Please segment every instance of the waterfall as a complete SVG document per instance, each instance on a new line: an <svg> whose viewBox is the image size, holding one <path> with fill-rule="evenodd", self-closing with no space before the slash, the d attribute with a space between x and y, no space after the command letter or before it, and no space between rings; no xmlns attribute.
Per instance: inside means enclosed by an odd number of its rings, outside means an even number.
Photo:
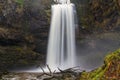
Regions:
<svg viewBox="0 0 120 80"><path fill-rule="evenodd" d="M70 3L70 0L54 0L55 2L63 4Z"/></svg>
<svg viewBox="0 0 120 80"><path fill-rule="evenodd" d="M62 69L66 69L68 68L75 67L75 61L76 57L75 59L76 54L75 41L75 24L76 26L75 17L76 13L75 6L74 4L70 3L70 0L53 0L55 1L59 3L60 4L56 4L52 5L52 13L51 22L49 38L48 44L47 57L46 64L52 69L54 69L58 67Z"/></svg>

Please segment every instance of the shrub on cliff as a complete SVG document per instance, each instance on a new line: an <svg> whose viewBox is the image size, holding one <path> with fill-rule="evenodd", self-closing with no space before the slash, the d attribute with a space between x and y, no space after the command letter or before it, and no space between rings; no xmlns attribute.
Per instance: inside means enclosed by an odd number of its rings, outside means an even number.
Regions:
<svg viewBox="0 0 120 80"><path fill-rule="evenodd" d="M104 63L105 64L101 67L100 67L97 69L90 72L83 72L80 77L80 80L119 80L120 78L120 49L118 49L118 50L106 56Z"/></svg>

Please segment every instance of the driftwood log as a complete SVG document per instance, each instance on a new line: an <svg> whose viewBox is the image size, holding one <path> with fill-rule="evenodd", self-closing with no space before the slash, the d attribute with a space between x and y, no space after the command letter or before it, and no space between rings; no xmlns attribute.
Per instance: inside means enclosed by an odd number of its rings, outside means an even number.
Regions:
<svg viewBox="0 0 120 80"><path fill-rule="evenodd" d="M52 71L48 65L47 66L47 67L49 71L50 72L45 72L45 71L41 66L41 70L44 72L37 77L39 80L77 80L77 79L80 74L81 70L80 71L79 67L75 67L64 70L63 70L59 68L58 67L58 72L54 71L52 73Z"/></svg>

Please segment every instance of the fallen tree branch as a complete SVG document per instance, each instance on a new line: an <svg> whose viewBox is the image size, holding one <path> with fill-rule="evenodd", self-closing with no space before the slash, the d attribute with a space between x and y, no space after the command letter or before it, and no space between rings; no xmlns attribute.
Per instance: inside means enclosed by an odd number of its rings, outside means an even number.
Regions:
<svg viewBox="0 0 120 80"><path fill-rule="evenodd" d="M44 69L41 67L40 67L43 72L44 73L45 73Z"/></svg>
<svg viewBox="0 0 120 80"><path fill-rule="evenodd" d="M49 69L50 74L52 74L52 72L49 66L47 64L48 71Z"/></svg>

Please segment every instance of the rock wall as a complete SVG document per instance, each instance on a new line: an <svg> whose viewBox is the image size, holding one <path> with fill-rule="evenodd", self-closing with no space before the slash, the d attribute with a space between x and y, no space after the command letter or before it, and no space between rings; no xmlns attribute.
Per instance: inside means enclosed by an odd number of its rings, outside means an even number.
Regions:
<svg viewBox="0 0 120 80"><path fill-rule="evenodd" d="M80 32L89 33L103 32L110 31L119 31L120 29L120 1L118 0L88 0L82 1L84 0L80 1L76 0L73 2L76 4L77 8L79 22L79 26Z"/></svg>
<svg viewBox="0 0 120 80"><path fill-rule="evenodd" d="M45 62L42 60L45 60L45 56L42 55L45 55L47 47L47 41L48 37L50 20L50 1L48 0L0 0L0 64L0 70L4 70L2 69L5 68L5 69L11 66L20 64L23 65L27 65L35 63L36 65L36 61L39 64ZM5 65L7 67L4 67Z"/></svg>

